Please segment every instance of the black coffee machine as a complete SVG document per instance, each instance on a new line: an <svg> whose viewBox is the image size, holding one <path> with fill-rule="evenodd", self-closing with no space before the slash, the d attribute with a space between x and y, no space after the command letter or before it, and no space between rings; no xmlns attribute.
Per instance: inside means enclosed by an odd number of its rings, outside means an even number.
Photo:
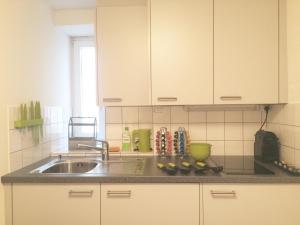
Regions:
<svg viewBox="0 0 300 225"><path fill-rule="evenodd" d="M278 137L272 132L268 131L262 130L263 126L266 124L268 116L269 106L266 106L265 109L266 113L266 117L265 120L260 128L256 133L255 135L254 152L255 158L264 162L271 162L278 161L279 159L279 146L280 146Z"/></svg>

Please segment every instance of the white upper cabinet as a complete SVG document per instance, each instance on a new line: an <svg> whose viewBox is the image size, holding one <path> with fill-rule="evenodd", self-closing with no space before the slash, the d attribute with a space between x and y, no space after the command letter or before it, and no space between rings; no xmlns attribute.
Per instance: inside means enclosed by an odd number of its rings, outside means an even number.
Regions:
<svg viewBox="0 0 300 225"><path fill-rule="evenodd" d="M214 0L214 104L249 104L278 103L279 84L278 77L278 0Z"/></svg>
<svg viewBox="0 0 300 225"><path fill-rule="evenodd" d="M98 1L97 14L97 30L98 64L98 96L99 104L108 106L121 105L147 105L151 104L151 97L150 70L149 66L150 62L149 49L150 39L149 22L149 12L148 2L140 0L116 1Z"/></svg>
<svg viewBox="0 0 300 225"><path fill-rule="evenodd" d="M213 0L151 0L151 62L152 84L152 105L180 105L209 104L213 103Z"/></svg>

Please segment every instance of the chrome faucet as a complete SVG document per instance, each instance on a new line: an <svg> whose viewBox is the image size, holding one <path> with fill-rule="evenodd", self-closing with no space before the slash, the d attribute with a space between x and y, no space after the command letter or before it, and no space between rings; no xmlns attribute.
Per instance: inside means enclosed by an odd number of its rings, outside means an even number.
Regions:
<svg viewBox="0 0 300 225"><path fill-rule="evenodd" d="M101 140L97 140L96 142L100 142L102 143L102 147L95 146L82 144L78 144L77 147L80 148L85 148L98 151L101 151L102 160L109 160L109 143L106 141ZM105 148L103 147L105 144Z"/></svg>

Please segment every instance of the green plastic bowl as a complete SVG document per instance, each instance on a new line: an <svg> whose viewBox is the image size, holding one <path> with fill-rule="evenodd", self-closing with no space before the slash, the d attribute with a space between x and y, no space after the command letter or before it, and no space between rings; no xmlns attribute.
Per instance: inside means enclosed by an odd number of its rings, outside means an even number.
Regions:
<svg viewBox="0 0 300 225"><path fill-rule="evenodd" d="M211 144L203 143L191 143L190 146L190 156L194 159L198 161L203 161L209 157L211 153Z"/></svg>

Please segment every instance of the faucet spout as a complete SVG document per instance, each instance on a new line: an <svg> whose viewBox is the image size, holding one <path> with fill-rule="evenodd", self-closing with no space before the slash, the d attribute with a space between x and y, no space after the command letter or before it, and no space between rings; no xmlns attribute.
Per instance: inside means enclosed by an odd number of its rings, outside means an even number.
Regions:
<svg viewBox="0 0 300 225"><path fill-rule="evenodd" d="M95 146L83 144L78 144L77 147L79 148L83 148L93 150L99 151L101 152L102 160L109 160L109 143L107 141L101 140L96 140L96 144L97 142L101 142L102 147L99 147L95 145Z"/></svg>

